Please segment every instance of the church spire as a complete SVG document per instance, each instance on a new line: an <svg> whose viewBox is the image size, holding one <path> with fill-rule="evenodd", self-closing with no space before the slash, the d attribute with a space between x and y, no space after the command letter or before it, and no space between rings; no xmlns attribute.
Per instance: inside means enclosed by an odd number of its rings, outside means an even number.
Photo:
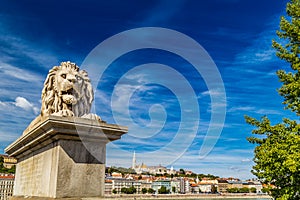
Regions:
<svg viewBox="0 0 300 200"><path fill-rule="evenodd" d="M135 150L133 154L132 165L132 169L135 169L136 167L136 155Z"/></svg>
<svg viewBox="0 0 300 200"><path fill-rule="evenodd" d="M198 184L200 181L198 176L197 174L196 183Z"/></svg>

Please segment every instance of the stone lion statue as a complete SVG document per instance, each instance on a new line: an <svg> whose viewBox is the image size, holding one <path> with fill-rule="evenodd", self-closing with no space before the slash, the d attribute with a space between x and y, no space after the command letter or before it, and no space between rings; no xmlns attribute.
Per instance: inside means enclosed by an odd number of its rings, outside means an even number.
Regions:
<svg viewBox="0 0 300 200"><path fill-rule="evenodd" d="M41 116L53 115L62 116L69 116L80 117L90 113L91 105L94 98L94 95L91 83L89 78L87 72L83 70L79 70L79 67L75 63L67 62L62 62L60 66L54 66L49 72L44 84L41 97L42 101L41 112Z"/></svg>
<svg viewBox="0 0 300 200"><path fill-rule="evenodd" d="M41 111L40 115L35 118L26 129L23 133L24 135L37 124L45 119L47 116L52 115L63 117L79 117L94 120L105 123L98 115L90 113L92 102L94 98L94 95L91 83L89 78L87 72L83 70L79 70L79 67L75 63L67 62L62 62L59 66L55 66L50 70L44 83L44 87L42 91L41 100L42 100Z"/></svg>

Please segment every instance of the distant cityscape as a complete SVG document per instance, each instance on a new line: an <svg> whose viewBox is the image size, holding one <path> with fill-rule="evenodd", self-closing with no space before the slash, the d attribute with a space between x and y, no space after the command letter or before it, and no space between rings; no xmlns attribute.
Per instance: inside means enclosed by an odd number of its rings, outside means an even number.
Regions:
<svg viewBox="0 0 300 200"><path fill-rule="evenodd" d="M147 166L145 163L137 164L135 153L133 153L132 164L131 168L116 167L112 166L110 167L106 167L105 180L105 195L124 194L197 194L206 193L204 194L217 193L221 194L230 193L246 193L263 194L266 192L262 184L256 180L248 180L244 181L234 177L224 178L208 174L198 174L186 169L175 170L172 166L170 169L161 165L153 166ZM9 156L0 154L0 200L8 200L9 197L13 195L14 177L14 171L17 160Z"/></svg>
<svg viewBox="0 0 300 200"><path fill-rule="evenodd" d="M213 175L197 174L189 170L183 169L176 170L172 167L169 169L161 165L155 166L147 166L145 163L137 164L135 152L133 154L132 165L130 168L114 167L106 167L105 190L105 195L126 193L129 194L144 194L148 193L153 194L184 194L217 193L252 193L261 194L266 193L260 181L254 180L249 180L243 181L237 178L230 177L228 178L222 178Z"/></svg>

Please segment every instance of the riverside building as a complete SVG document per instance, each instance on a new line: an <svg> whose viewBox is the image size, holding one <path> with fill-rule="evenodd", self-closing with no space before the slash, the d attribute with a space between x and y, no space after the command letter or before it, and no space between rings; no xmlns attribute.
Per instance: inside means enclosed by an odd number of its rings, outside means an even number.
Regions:
<svg viewBox="0 0 300 200"><path fill-rule="evenodd" d="M14 175L8 174L0 174L0 200L8 200L10 196L14 195L13 194L14 180Z"/></svg>

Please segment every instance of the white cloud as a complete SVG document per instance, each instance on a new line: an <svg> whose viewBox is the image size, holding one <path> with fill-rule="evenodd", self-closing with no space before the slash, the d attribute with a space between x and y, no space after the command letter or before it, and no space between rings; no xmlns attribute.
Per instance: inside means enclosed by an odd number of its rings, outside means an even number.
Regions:
<svg viewBox="0 0 300 200"><path fill-rule="evenodd" d="M17 139L18 135L16 134L1 132L0 133L0 143L5 142L10 142L16 139Z"/></svg>
<svg viewBox="0 0 300 200"><path fill-rule="evenodd" d="M265 109L259 109L255 111L256 113L264 115L272 114L276 115L280 115L283 113L277 110Z"/></svg>
<svg viewBox="0 0 300 200"><path fill-rule="evenodd" d="M275 54L275 50L264 50L266 51L262 51L260 52L255 54L256 60L259 61L264 61L271 60L273 59Z"/></svg>
<svg viewBox="0 0 300 200"><path fill-rule="evenodd" d="M4 102L0 101L0 106L5 107L7 104Z"/></svg>
<svg viewBox="0 0 300 200"><path fill-rule="evenodd" d="M245 111L251 111L255 110L255 107L249 106L241 106L239 107L233 107L228 110L228 112Z"/></svg>
<svg viewBox="0 0 300 200"><path fill-rule="evenodd" d="M252 160L248 158L240 160L243 162L251 162Z"/></svg>
<svg viewBox="0 0 300 200"><path fill-rule="evenodd" d="M33 105L24 98L22 97L17 97L15 100L15 105L24 109L27 110L27 111L32 109Z"/></svg>
<svg viewBox="0 0 300 200"><path fill-rule="evenodd" d="M198 97L199 98L203 97L204 96L224 96L224 93L220 91L216 90L208 90L206 91L205 91L199 94Z"/></svg>
<svg viewBox="0 0 300 200"><path fill-rule="evenodd" d="M260 114L266 115L271 114L276 115L280 115L283 113L277 110L265 109L259 109L255 107L251 106L242 106L240 107L233 107L228 110L229 113L230 111L230 113L242 111L243 112L250 112Z"/></svg>
<svg viewBox="0 0 300 200"><path fill-rule="evenodd" d="M236 57L235 64L239 65L241 64L245 65L246 64L251 64L251 68L253 65L257 65L259 63L263 63L277 59L275 51L272 47L272 43L271 42L274 37L276 37L276 30L278 26L278 20L277 16L275 16L273 21L272 21L268 24L267 25L265 31L264 31L257 35L257 39L256 39L251 43L253 44L244 49L246 50L240 52Z"/></svg>
<svg viewBox="0 0 300 200"><path fill-rule="evenodd" d="M15 106L22 108L27 111L32 111L36 114L38 114L39 110L37 107L36 107L26 99L23 97L17 97L15 100L14 105L15 103Z"/></svg>
<svg viewBox="0 0 300 200"><path fill-rule="evenodd" d="M138 83L142 84L147 82L147 79L145 78L145 74L138 73L136 74L130 74L125 77L130 80L134 80Z"/></svg>
<svg viewBox="0 0 300 200"><path fill-rule="evenodd" d="M18 36L14 33L11 33L10 29L6 27L7 26L3 23L4 19L0 24L0 42L5 44L2 46L6 46L10 47L0 49L8 55L13 55L16 57L26 57L30 60L32 60L36 62L39 66L46 67L50 66L59 62L57 58L53 53L42 47L38 44L30 42L23 38ZM5 56L1 55L1 60L4 61L11 60L11 56Z"/></svg>
<svg viewBox="0 0 300 200"><path fill-rule="evenodd" d="M17 79L26 81L31 82L35 81L33 82L39 81L39 83L42 79L42 77L36 74L34 74L26 70L10 65L6 63L0 62L0 70L3 74L1 75L2 79L3 78L8 77L6 78L10 78L12 77ZM2 77L2 76L6 76L4 77Z"/></svg>

